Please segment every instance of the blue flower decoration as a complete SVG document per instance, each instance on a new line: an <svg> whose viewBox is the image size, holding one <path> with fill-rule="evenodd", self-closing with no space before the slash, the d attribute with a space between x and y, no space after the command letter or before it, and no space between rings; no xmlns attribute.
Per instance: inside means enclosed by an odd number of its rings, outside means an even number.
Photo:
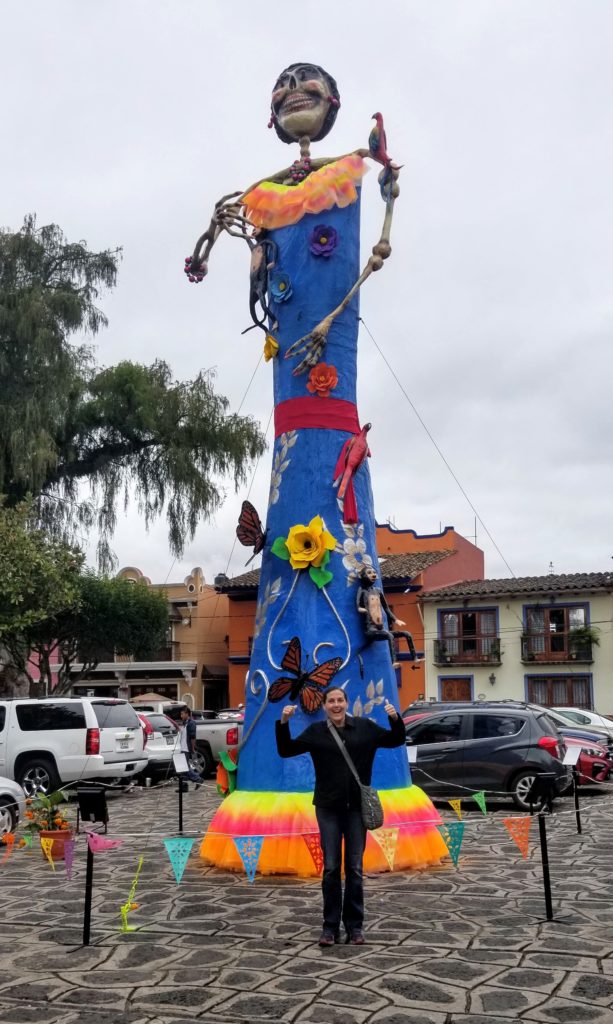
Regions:
<svg viewBox="0 0 613 1024"><path fill-rule="evenodd" d="M271 295L274 301L278 303L287 301L292 296L292 286L291 281L288 275L284 273L275 273L270 276L269 281L269 286Z"/></svg>
<svg viewBox="0 0 613 1024"><path fill-rule="evenodd" d="M312 254L319 257L329 258L336 247L338 239L337 232L333 227L324 225L317 225L311 233L309 241L309 247Z"/></svg>

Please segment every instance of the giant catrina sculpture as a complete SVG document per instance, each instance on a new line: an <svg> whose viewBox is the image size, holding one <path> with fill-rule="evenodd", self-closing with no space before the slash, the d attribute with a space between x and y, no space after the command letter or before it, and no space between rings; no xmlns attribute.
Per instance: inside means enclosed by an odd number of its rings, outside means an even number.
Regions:
<svg viewBox="0 0 613 1024"><path fill-rule="evenodd" d="M262 549L262 564L251 660L247 677L245 731L239 757L237 786L216 812L201 848L202 858L223 868L242 869L234 837L264 836L257 869L263 873L318 874L308 843L317 829L312 800L313 774L309 756L282 761L275 752L274 723L289 695L300 707L291 727L297 732L322 712L322 693L331 682L344 687L352 714L368 714L385 724L384 700L397 704L397 684L388 643L371 643L356 601L362 569L377 566L374 508L368 466L367 424L361 430L356 403L356 376L359 288L391 253L389 239L399 170L388 157L381 115L370 137L368 147L334 159L311 159L309 142L323 138L333 125L340 103L336 82L320 66L294 63L281 74L273 89L270 122L283 142L299 144L299 158L288 168L218 202L211 222L184 266L189 279L197 283L207 275L210 249L223 232L245 239L251 252L250 308L255 325L265 329L264 355L274 366L275 439L269 504L265 534L252 506L244 507L238 533L243 542ZM379 751L372 776L385 808L385 825L396 839L393 867L404 868L437 862L446 851L436 826L439 817L424 793L412 784L405 749ZM359 266L360 191L368 156L381 164L379 183L385 206L383 232L362 272ZM389 861L370 833L365 854L365 870L389 870Z"/></svg>

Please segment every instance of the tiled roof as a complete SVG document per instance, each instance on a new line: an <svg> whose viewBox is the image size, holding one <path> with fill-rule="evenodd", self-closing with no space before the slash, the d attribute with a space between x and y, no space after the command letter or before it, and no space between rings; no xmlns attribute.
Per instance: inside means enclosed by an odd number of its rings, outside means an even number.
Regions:
<svg viewBox="0 0 613 1024"><path fill-rule="evenodd" d="M380 561L381 580L389 580L396 579L405 580L413 578L429 566L440 561L454 553L451 549L441 551L428 551L416 553L409 553L383 556Z"/></svg>
<svg viewBox="0 0 613 1024"><path fill-rule="evenodd" d="M413 578L429 566L435 564L455 552L448 550L442 551L430 551L410 554L386 555L381 558L381 577L383 581L400 580L406 581ZM239 590L247 591L259 586L260 569L255 569L235 577L222 580L216 579L215 588L220 594Z"/></svg>
<svg viewBox="0 0 613 1024"><path fill-rule="evenodd" d="M248 590L253 588L257 589L260 577L260 569L254 569L233 578L226 578L222 580L218 577L215 578L215 591L222 593L235 590Z"/></svg>
<svg viewBox="0 0 613 1024"><path fill-rule="evenodd" d="M575 593L591 591L613 590L613 573L597 572L524 577L500 579L472 580L464 581L450 586L429 590L422 594L423 599L430 602L458 598L515 596L533 594L554 594L571 592Z"/></svg>

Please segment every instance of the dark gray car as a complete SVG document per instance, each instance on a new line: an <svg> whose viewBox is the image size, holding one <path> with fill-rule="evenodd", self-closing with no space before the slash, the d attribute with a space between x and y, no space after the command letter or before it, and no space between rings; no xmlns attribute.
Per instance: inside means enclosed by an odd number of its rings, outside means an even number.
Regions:
<svg viewBox="0 0 613 1024"><path fill-rule="evenodd" d="M475 791L483 791L493 797L511 797L518 808L525 810L529 808L528 795L537 774L551 773L554 794L562 793L571 782L570 768L561 764L565 749L562 738L545 712L539 712L523 707L478 704L449 706L431 711L430 706L409 708L403 715L407 728L407 745L416 747L416 761L411 767L413 781L432 796L451 797L469 796Z"/></svg>

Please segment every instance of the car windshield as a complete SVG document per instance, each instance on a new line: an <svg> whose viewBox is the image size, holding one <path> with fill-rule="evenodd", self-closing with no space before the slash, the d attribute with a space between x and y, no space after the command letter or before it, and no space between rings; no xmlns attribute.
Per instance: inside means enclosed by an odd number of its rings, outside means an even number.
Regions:
<svg viewBox="0 0 613 1024"><path fill-rule="evenodd" d="M141 724L133 708L126 702L109 700L103 701L91 702L100 728L136 728Z"/></svg>
<svg viewBox="0 0 613 1024"><path fill-rule="evenodd" d="M150 713L147 718L154 730L163 733L173 733L178 731L177 725L164 714Z"/></svg>

